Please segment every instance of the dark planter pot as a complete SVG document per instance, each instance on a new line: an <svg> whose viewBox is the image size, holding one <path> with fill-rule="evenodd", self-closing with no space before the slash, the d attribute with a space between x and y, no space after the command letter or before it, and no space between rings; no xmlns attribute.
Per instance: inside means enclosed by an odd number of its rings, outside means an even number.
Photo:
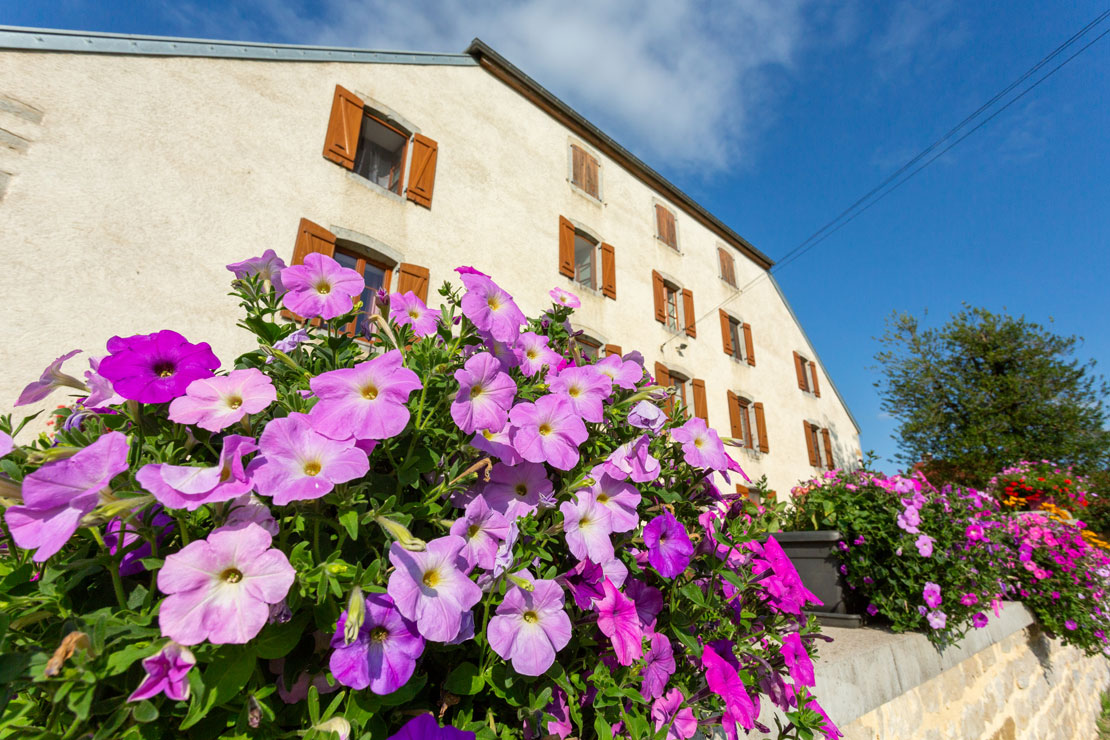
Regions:
<svg viewBox="0 0 1110 740"><path fill-rule="evenodd" d="M796 568L803 583L823 604L818 611L807 611L817 616L820 623L826 626L857 627L862 623L861 615L849 613L847 598L848 589L843 576L839 573L836 546L842 537L839 531L812 531L808 532L780 532L772 534Z"/></svg>

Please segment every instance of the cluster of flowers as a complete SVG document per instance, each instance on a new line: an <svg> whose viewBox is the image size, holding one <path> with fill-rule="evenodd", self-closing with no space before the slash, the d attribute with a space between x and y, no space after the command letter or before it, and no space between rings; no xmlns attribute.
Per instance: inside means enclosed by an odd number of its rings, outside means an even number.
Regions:
<svg viewBox="0 0 1110 740"><path fill-rule="evenodd" d="M728 738L758 727L763 694L787 717L781 732L839 734L812 696L814 623L801 610L815 601L774 539L753 530L746 502L718 491L711 480L742 472L703 420L661 410L668 391L653 384L637 352L588 363L577 353L567 319L579 300L562 289L552 290L552 308L531 322L489 275L459 267L462 292L443 286L444 310L429 309L417 295L379 293L365 312L369 335L351 337L363 277L319 253L290 268L269 253L228 266L250 330L260 343L224 374L212 349L169 330L111 340L81 381L62 372L63 355L24 391L19 403L39 402L58 387L76 388L83 399L59 412L56 434L19 447L9 418L0 437L5 532L16 547L5 551L1 586L12 627L0 646L21 669L16 710L42 731L112 728L134 738L153 717L219 733L256 728L415 738L578 736L589 729L621 736L687 738L719 724ZM308 320L303 328L278 320L283 308ZM319 697L338 694L322 712ZM53 702L64 694L69 717Z"/></svg>
<svg viewBox="0 0 1110 740"><path fill-rule="evenodd" d="M989 481L987 488L994 495L1008 508L1029 509L1042 508L1043 504L1050 504L1070 510L1084 509L1089 506L1091 495L1086 478L1076 474L1070 466L1062 466L1047 460L1037 462L1023 461L1003 470Z"/></svg>

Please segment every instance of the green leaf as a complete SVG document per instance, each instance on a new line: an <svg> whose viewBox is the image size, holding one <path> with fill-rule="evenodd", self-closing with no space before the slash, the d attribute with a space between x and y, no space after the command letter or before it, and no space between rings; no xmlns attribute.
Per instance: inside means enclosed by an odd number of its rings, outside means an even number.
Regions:
<svg viewBox="0 0 1110 740"><path fill-rule="evenodd" d="M265 660L270 660L282 658L289 654L297 644L304 633L306 625L311 617L310 613L302 611L293 619L283 624L275 624L267 625L252 643L258 657Z"/></svg>
<svg viewBox="0 0 1110 740"><path fill-rule="evenodd" d="M179 728L183 730L193 726L206 716L214 707L222 705L237 696L250 677L256 665L256 654L253 647L219 649L215 659L207 665L201 676L205 689L203 701L198 701L193 703Z"/></svg>
<svg viewBox="0 0 1110 740"><path fill-rule="evenodd" d="M113 676L124 672L137 661L153 654L152 645L147 642L141 642L128 645L118 649L114 649L109 653L107 661L107 676Z"/></svg>
<svg viewBox="0 0 1110 740"><path fill-rule="evenodd" d="M145 700L136 705L132 710L132 715L137 722L144 723L149 723L155 721L159 716L159 711L150 701Z"/></svg>
<svg viewBox="0 0 1110 740"><path fill-rule="evenodd" d="M451 693L459 695L473 695L478 693L485 683L484 679L478 672L477 666L469 662L464 662L454 668L448 676L444 683L444 688Z"/></svg>
<svg viewBox="0 0 1110 740"><path fill-rule="evenodd" d="M696 605L703 607L707 606L707 602L701 587L694 583L690 583L680 587L680 593Z"/></svg>
<svg viewBox="0 0 1110 740"><path fill-rule="evenodd" d="M613 737L610 725L602 715L596 715L594 722L594 729L598 740L612 740Z"/></svg>
<svg viewBox="0 0 1110 740"><path fill-rule="evenodd" d="M352 509L346 511L339 516L339 522L346 530L349 536L352 540L356 540L358 531L358 512Z"/></svg>
<svg viewBox="0 0 1110 740"><path fill-rule="evenodd" d="M427 681L426 675L421 674L410 679L406 685L391 694L380 697L383 706L399 706L407 703L414 698L419 691L423 688Z"/></svg>

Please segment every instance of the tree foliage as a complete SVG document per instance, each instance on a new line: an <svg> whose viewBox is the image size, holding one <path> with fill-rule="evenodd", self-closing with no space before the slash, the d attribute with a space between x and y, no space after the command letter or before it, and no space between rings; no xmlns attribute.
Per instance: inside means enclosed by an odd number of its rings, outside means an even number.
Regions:
<svg viewBox="0 0 1110 740"><path fill-rule="evenodd" d="M1083 362L1073 357L1082 338L1058 335L1036 323L967 305L940 328L923 328L917 317L895 311L888 319L877 358L884 376L875 384L882 396L882 408L899 422L894 438L899 444L898 460L910 465L926 459L931 470L964 483L982 485L996 471L1023 460L1051 459L1086 472L1105 467L1110 457L1110 435L1104 403L1109 387L1095 371L1094 359Z"/></svg>

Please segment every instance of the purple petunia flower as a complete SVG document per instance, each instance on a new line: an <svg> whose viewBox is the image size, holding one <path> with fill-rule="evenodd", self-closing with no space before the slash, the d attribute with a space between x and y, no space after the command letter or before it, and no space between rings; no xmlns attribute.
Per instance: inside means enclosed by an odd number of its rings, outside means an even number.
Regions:
<svg viewBox="0 0 1110 740"><path fill-rule="evenodd" d="M169 700L184 701L190 698L190 687L186 676L196 663L196 658L188 648L171 640L156 653L142 660L142 665L147 674L136 690L128 697L127 702L136 702L151 698L163 692Z"/></svg>
<svg viewBox="0 0 1110 740"><path fill-rule="evenodd" d="M386 740L475 740L476 736L474 732L461 730L450 726L440 727L431 714L421 714L409 721L397 732Z"/></svg>
<svg viewBox="0 0 1110 740"><path fill-rule="evenodd" d="M672 646L668 638L663 633L653 633L650 638L649 649L644 656L645 665L642 670L642 683L641 692L646 698L651 699L663 696L664 690L671 675L675 672L676 666Z"/></svg>
<svg viewBox="0 0 1110 740"><path fill-rule="evenodd" d="M339 684L358 690L368 688L375 694L384 695L392 693L406 684L414 672L416 661L424 651L425 641L417 632L415 624L403 617L388 594L375 593L365 596L365 615L356 638L348 644L345 639L345 627L348 614L345 610L339 618L331 643L333 651L329 659L329 667Z"/></svg>
<svg viewBox="0 0 1110 740"><path fill-rule="evenodd" d="M571 621L564 609L564 593L554 580L534 580L526 573L516 574L533 583L533 590L529 591L514 585L509 588L494 617L490 619L487 632L490 647L502 658L511 662L515 671L523 675L540 676L553 664L557 652L569 643L571 636Z"/></svg>
<svg viewBox="0 0 1110 740"><path fill-rule="evenodd" d="M0 431L0 457L4 457L14 449L15 445L13 438L5 432Z"/></svg>
<svg viewBox="0 0 1110 740"><path fill-rule="evenodd" d="M753 573L758 574L764 572L768 566L772 572L772 577L765 580L764 585L775 606L784 611L798 615L806 603L821 605L821 601L805 587L794 566L775 539L769 536L761 549L762 561L757 559L753 563Z"/></svg>
<svg viewBox="0 0 1110 740"><path fill-rule="evenodd" d="M530 514L537 509L541 501L551 496L554 486L547 476L546 468L542 464L525 462L516 465L496 463L490 471L490 480L483 490L483 496L491 508L501 513L510 521Z"/></svg>
<svg viewBox="0 0 1110 740"><path fill-rule="evenodd" d="M723 445L716 431L707 427L705 421L698 417L692 417L681 427L672 430L671 435L674 440L682 443L685 462L694 467L723 471L728 469L728 459L725 453Z"/></svg>
<svg viewBox="0 0 1110 740"><path fill-rule="evenodd" d="M78 349L69 352L51 362L43 371L39 379L27 385L22 391L14 406L21 406L43 400L57 388L63 386L69 387L88 393L88 387L78 379L60 371L65 361L82 352Z"/></svg>
<svg viewBox="0 0 1110 740"><path fill-rule="evenodd" d="M575 295L561 288L557 287L549 290L549 295L555 304L573 309L581 306L580 299Z"/></svg>
<svg viewBox="0 0 1110 740"><path fill-rule="evenodd" d="M560 361L560 356L548 347L549 337L531 332L522 332L515 345L515 351L520 361L520 369L527 377L533 377L547 367L553 367Z"/></svg>
<svg viewBox="0 0 1110 740"><path fill-rule="evenodd" d="M309 336L306 328L300 328L274 343L274 349L287 354L292 352L301 344L309 340ZM270 356L267 360L267 364L272 363L274 358Z"/></svg>
<svg viewBox="0 0 1110 740"><path fill-rule="evenodd" d="M239 279L244 279L251 276L257 276L270 282L278 293L282 293L285 289L281 280L281 272L287 267L284 262L272 249L268 249L259 257L255 257L227 265L226 269L232 272Z"/></svg>
<svg viewBox="0 0 1110 740"><path fill-rule="evenodd" d="M352 311L354 298L360 295L366 287L364 278L355 270L343 267L330 256L314 252L306 255L302 264L285 268L279 275L286 290L283 299L284 307L304 318L318 317L328 320Z"/></svg>
<svg viewBox="0 0 1110 740"><path fill-rule="evenodd" d="M507 373L501 371L501 363L491 354L483 352L469 358L462 369L455 371L454 378L459 384L459 390L450 408L452 419L463 432L470 433L483 429L503 429L508 419L508 414L517 390L516 384Z"/></svg>
<svg viewBox="0 0 1110 740"><path fill-rule="evenodd" d="M391 545L389 557L395 569L388 582L387 590L403 616L415 622L421 635L428 640L446 642L456 638L461 630L463 613L469 611L482 597L481 589L460 570L467 565L460 554L465 545L462 538L449 535L428 542L424 552L413 552L404 549L396 542Z"/></svg>
<svg viewBox="0 0 1110 740"><path fill-rule="evenodd" d="M790 633L783 641L780 651L795 686L815 686L815 679L813 665L808 653L798 633Z"/></svg>
<svg viewBox="0 0 1110 740"><path fill-rule="evenodd" d="M643 377L643 367L635 362L627 361L616 355L610 355L593 365L598 372L610 378L614 385L629 390L635 389L636 385Z"/></svg>
<svg viewBox="0 0 1110 740"><path fill-rule="evenodd" d="M644 528L643 537L648 553L648 562L663 577L672 578L683 572L687 567L695 549L683 525L668 511L652 519Z"/></svg>
<svg viewBox="0 0 1110 740"><path fill-rule="evenodd" d="M1076 621L1071 619L1067 619L1064 624L1065 628L1070 631L1076 630L1078 626Z"/></svg>
<svg viewBox="0 0 1110 740"><path fill-rule="evenodd" d="M694 737L697 732L698 724L690 707L680 708L685 699L680 689L674 688L667 692L665 696L656 699L652 706L651 716L656 732L669 725L666 740L687 740Z"/></svg>
<svg viewBox="0 0 1110 740"><path fill-rule="evenodd" d="M574 568L558 577L570 592L577 607L585 611L592 608L592 602L597 599L601 599L604 595L602 584L606 577L601 565L587 558L578 562Z"/></svg>
<svg viewBox="0 0 1110 740"><path fill-rule="evenodd" d="M411 392L423 388L417 374L402 366L403 358L399 350L390 350L382 355L354 366L323 373L309 380L312 391L320 399L310 412L309 418L315 431L333 439L388 439L403 431L411 416L405 405Z"/></svg>
<svg viewBox="0 0 1110 740"><path fill-rule="evenodd" d="M226 435L224 439L218 463L212 467L181 466L158 463L145 465L136 474L136 479L143 488L153 494L160 503L171 509L184 509L192 511L205 504L232 500L250 491L252 486L241 458L259 449L253 438L237 435Z"/></svg>
<svg viewBox="0 0 1110 740"><path fill-rule="evenodd" d="M369 461L365 452L355 447L352 440L340 441L332 440L314 430L307 416L303 414L292 415L271 420L263 430L259 440L261 454L249 463L247 474L259 494L272 497L275 505L284 505L296 500L306 500L319 498L329 493L336 484L360 478L369 471Z"/></svg>
<svg viewBox="0 0 1110 740"><path fill-rule="evenodd" d="M614 549L609 536L612 531L610 511L585 492L579 492L574 501L565 501L560 506L560 510L563 514L563 527L568 548L575 557L580 559L588 558L600 564L614 558Z"/></svg>
<svg viewBox="0 0 1110 740"><path fill-rule="evenodd" d="M604 597L594 602L594 607L598 613L598 628L611 640L619 665L627 666L643 655L642 639L643 635L634 604L628 597L620 593L607 577L602 584Z"/></svg>
<svg viewBox="0 0 1110 740"><path fill-rule="evenodd" d="M280 529L268 506L257 497L252 494L244 494L228 504L229 511L224 523L219 529L233 531L242 529L249 524L255 524L261 527L273 536L277 535Z"/></svg>
<svg viewBox="0 0 1110 740"><path fill-rule="evenodd" d="M15 544L24 549L37 548L33 558L34 562L41 562L58 552L76 531L83 517L98 505L101 493L116 475L128 469L128 439L121 432L109 432L68 458L49 463L26 476L22 484L22 504L10 506L3 515Z"/></svg>
<svg viewBox="0 0 1110 740"><path fill-rule="evenodd" d="M985 627L988 623L988 618L983 612L979 612L972 616L972 623L975 628L981 628Z"/></svg>
<svg viewBox="0 0 1110 740"><path fill-rule="evenodd" d="M629 412L627 420L631 426L649 430L653 433L657 433L661 430L667 419L666 415L657 405L645 400L637 403Z"/></svg>
<svg viewBox="0 0 1110 740"><path fill-rule="evenodd" d="M184 395L173 400L169 407L168 415L171 420L181 424L194 424L209 431L216 432L238 422L247 415L260 412L276 400L276 390L270 378L255 368L233 370L228 376L198 379L189 384Z"/></svg>
<svg viewBox="0 0 1110 740"><path fill-rule="evenodd" d="M595 476L603 472L615 478L622 480L629 478L635 482L649 482L658 478L661 468L659 461L649 453L649 438L646 434L636 439L622 445L612 452L606 461L593 470Z"/></svg>
<svg viewBox="0 0 1110 740"><path fill-rule="evenodd" d="M482 496L478 496L467 505L464 516L452 523L449 533L463 539L466 544L460 553L470 569L476 566L486 569L493 569L499 543L507 539L509 532L509 522L506 517L491 508Z"/></svg>
<svg viewBox="0 0 1110 740"><path fill-rule="evenodd" d="M597 371L593 366L567 367L555 375L548 374L547 381L551 392L566 399L570 406L583 420L598 423L604 419L603 403L612 394L612 381L610 377Z"/></svg>
<svg viewBox="0 0 1110 740"><path fill-rule="evenodd" d="M471 441L471 446L498 459L507 465L517 465L524 460L512 445L510 434L510 427L508 423L502 430L495 432L488 430L480 430Z"/></svg>
<svg viewBox="0 0 1110 740"><path fill-rule="evenodd" d="M928 557L932 555L933 551L933 547L935 540L931 537L925 534L920 534L916 540L915 545L919 553L923 557Z"/></svg>
<svg viewBox="0 0 1110 740"><path fill-rule="evenodd" d="M508 293L487 277L475 274L461 274L460 278L467 290L461 301L462 312L474 325L477 329L490 335L493 339L503 342L515 342L519 334L520 326L526 322L525 317Z"/></svg>
<svg viewBox="0 0 1110 740"><path fill-rule="evenodd" d="M973 606L978 603L979 600L977 595L969 592L960 597L960 603L965 606Z"/></svg>
<svg viewBox="0 0 1110 740"><path fill-rule="evenodd" d="M602 474L593 485L584 490L600 504L609 510L612 531L617 533L632 531L639 525L639 517L637 509L642 499L641 494L633 485L613 478L606 474Z"/></svg>
<svg viewBox="0 0 1110 740"><path fill-rule="evenodd" d="M423 337L435 335L441 315L441 311L437 309L429 309L424 302L412 291L408 291L404 294L394 293L390 295L389 319L398 325L411 325L415 336Z"/></svg>
<svg viewBox="0 0 1110 740"><path fill-rule="evenodd" d="M625 593L635 604L638 618L645 633L654 631L657 616L663 607L663 596L660 590L647 584L640 580L633 578L626 581L625 588ZM608 576L619 589L622 584Z"/></svg>
<svg viewBox="0 0 1110 740"><path fill-rule="evenodd" d="M941 589L939 585L931 582L927 582L923 590L923 598L927 606L934 609L942 603Z"/></svg>
<svg viewBox="0 0 1110 740"><path fill-rule="evenodd" d="M155 333L124 338L116 336L107 341L108 356L100 360L98 372L110 381L115 391L124 398L144 403L163 403L180 396L194 380L211 377L220 364L207 343L192 344L181 335L171 330L163 330Z"/></svg>
<svg viewBox="0 0 1110 740"><path fill-rule="evenodd" d="M141 559L151 556L152 550L151 544L145 540L137 547L130 547L141 538L133 523L117 518L110 521L105 527L103 540L111 555L116 555L121 551L125 551L120 561L119 572L121 576L129 576L144 572L147 568L142 564ZM161 506L155 505L146 511L139 514L142 519L148 521L150 526L156 530L156 541L160 544L175 528L173 519L163 511Z"/></svg>
<svg viewBox="0 0 1110 740"><path fill-rule="evenodd" d="M726 707L722 722L727 734L736 735L735 726L739 725L746 729L752 729L758 712L755 705L739 677L736 669L725 660L711 646L704 646L701 663L706 670L706 679L710 692L723 699Z"/></svg>
<svg viewBox="0 0 1110 740"><path fill-rule="evenodd" d="M168 595L159 608L159 623L163 634L184 645L194 645L206 640L215 644L243 644L254 638L267 622L271 605L284 599L295 578L295 571L282 551L271 547L272 536L256 524L237 531L214 531L204 540L193 541L181 550L166 557L157 577L157 588Z"/></svg>
<svg viewBox="0 0 1110 740"><path fill-rule="evenodd" d="M866 608L866 612L871 616L875 616L879 611L877 606L870 602Z"/></svg>
<svg viewBox="0 0 1110 740"><path fill-rule="evenodd" d="M946 615L943 611L937 610L929 612L926 616L927 621L931 628L936 629L943 629L946 625Z"/></svg>
<svg viewBox="0 0 1110 740"><path fill-rule="evenodd" d="M513 446L524 459L536 463L545 462L561 470L569 470L577 464L580 458L578 447L589 435L582 421L563 397L549 394L540 398L534 403L519 403L510 410L511 436Z"/></svg>
<svg viewBox="0 0 1110 740"><path fill-rule="evenodd" d="M90 370L85 372L85 382L89 390L89 394L82 403L87 409L94 409L121 404L125 401L122 396L116 393L110 381L98 372L102 358L89 357Z"/></svg>
<svg viewBox="0 0 1110 740"><path fill-rule="evenodd" d="M920 532L917 526L920 522L920 513L919 509L911 506L903 510L897 517L896 521L896 525L908 533L915 534Z"/></svg>

